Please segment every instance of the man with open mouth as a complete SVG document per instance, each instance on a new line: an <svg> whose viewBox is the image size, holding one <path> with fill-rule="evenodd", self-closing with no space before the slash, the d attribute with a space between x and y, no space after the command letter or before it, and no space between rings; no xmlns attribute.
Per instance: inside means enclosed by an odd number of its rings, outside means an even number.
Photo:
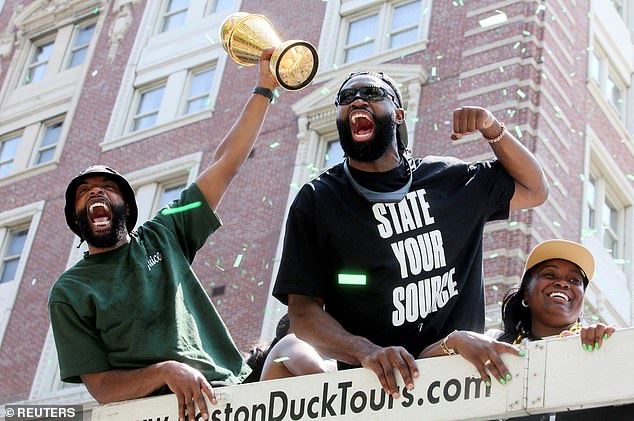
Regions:
<svg viewBox="0 0 634 421"><path fill-rule="evenodd" d="M136 228L138 212L133 188L126 179L110 167L98 164L85 169L71 180L65 194L65 214L68 227L89 246L84 258L60 276L52 288L49 299L49 311L59 358L61 379L66 382L83 383L99 403L107 403L172 392L176 395L180 420L198 418L195 405L204 419L210 419L204 396L217 403L213 387L241 383L250 371L205 291L190 267L196 253L206 242L207 237L222 224L214 211L233 178L247 158L256 140L277 84L269 69L272 49L262 52L258 83L236 123L218 146L211 163L181 195L153 218Z"/></svg>
<svg viewBox="0 0 634 421"><path fill-rule="evenodd" d="M508 218L510 210L538 206L547 199L549 187L537 159L486 109L479 107L460 107L453 112L453 140L478 130L488 142L497 159L472 163L449 157L429 157L413 159L409 150L403 98L394 80L383 73L365 71L349 74L336 94L336 122L341 146L345 154L344 161L330 168L300 189L288 214L283 253L273 295L289 306L289 314L297 336L315 346L323 355L338 360L340 368L364 366L374 371L386 393L399 397L394 371L399 371L407 388L412 389L418 372L415 360L423 349L456 329L484 331L484 305L482 255L483 228L486 222Z"/></svg>

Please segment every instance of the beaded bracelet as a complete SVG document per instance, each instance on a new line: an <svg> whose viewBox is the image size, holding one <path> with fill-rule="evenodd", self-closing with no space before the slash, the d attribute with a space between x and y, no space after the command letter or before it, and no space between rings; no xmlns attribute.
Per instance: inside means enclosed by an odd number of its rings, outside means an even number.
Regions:
<svg viewBox="0 0 634 421"><path fill-rule="evenodd" d="M495 137L491 139L486 138L489 144L493 144L501 140L506 130L505 124L502 122L500 122L500 130L499 134Z"/></svg>

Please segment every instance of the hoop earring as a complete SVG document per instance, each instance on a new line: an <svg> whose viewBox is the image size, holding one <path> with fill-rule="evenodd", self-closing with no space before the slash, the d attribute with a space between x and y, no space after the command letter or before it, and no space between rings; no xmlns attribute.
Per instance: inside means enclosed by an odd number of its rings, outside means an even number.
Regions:
<svg viewBox="0 0 634 421"><path fill-rule="evenodd" d="M521 304L523 307L527 308L529 307L528 304L525 299L522 299Z"/></svg>

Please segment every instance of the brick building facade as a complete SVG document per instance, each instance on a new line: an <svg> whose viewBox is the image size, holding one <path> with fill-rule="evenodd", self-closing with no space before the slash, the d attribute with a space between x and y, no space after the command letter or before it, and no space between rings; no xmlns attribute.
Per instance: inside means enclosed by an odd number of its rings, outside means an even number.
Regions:
<svg viewBox="0 0 634 421"><path fill-rule="evenodd" d="M258 70L235 65L223 51L218 38L219 25L230 12L241 10L268 16L283 39L305 39L318 47L321 68L314 82L302 92L280 92L269 112L256 147L217 210L225 224L199 253L194 268L241 350L269 336L284 310L269 294L279 258L286 211L299 186L338 159L333 101L338 84L349 71L365 68L384 70L400 83L406 105L410 145L416 155L453 155L469 161L490 158L493 153L480 136L471 135L456 143L450 142L452 110L461 105L481 105L491 110L541 160L552 189L547 203L534 210L513 213L508 221L490 223L484 233L487 320L491 326L498 324L501 297L508 286L518 281L527 252L539 241L553 237L581 241L593 250L598 262L598 274L586 297L586 315L627 327L632 323L631 297L634 218L634 91L631 87L634 64L634 0L586 0L453 0L246 0L162 1L126 0L0 0L0 374L0 405L13 402L89 402L84 388L61 385L46 306L48 292L57 276L81 256L77 238L68 230L63 215L64 191L70 177L91 163L106 163L123 173L136 188L141 220L146 219L209 164L214 150L238 116L255 83Z"/></svg>

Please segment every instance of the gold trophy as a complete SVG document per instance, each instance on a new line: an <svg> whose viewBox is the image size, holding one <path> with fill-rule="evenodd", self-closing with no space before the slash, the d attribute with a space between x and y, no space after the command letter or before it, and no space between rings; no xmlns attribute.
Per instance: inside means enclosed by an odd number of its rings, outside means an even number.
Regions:
<svg viewBox="0 0 634 421"><path fill-rule="evenodd" d="M298 40L290 40L282 42L276 33L270 21L262 15L239 12L230 15L223 21L220 31L220 36L223 48L236 63L245 66L251 66L258 63L262 51L271 47L276 47L270 60L270 69L280 86L288 90L299 90L307 86L315 77L318 67L318 56L315 47L306 41Z"/></svg>

